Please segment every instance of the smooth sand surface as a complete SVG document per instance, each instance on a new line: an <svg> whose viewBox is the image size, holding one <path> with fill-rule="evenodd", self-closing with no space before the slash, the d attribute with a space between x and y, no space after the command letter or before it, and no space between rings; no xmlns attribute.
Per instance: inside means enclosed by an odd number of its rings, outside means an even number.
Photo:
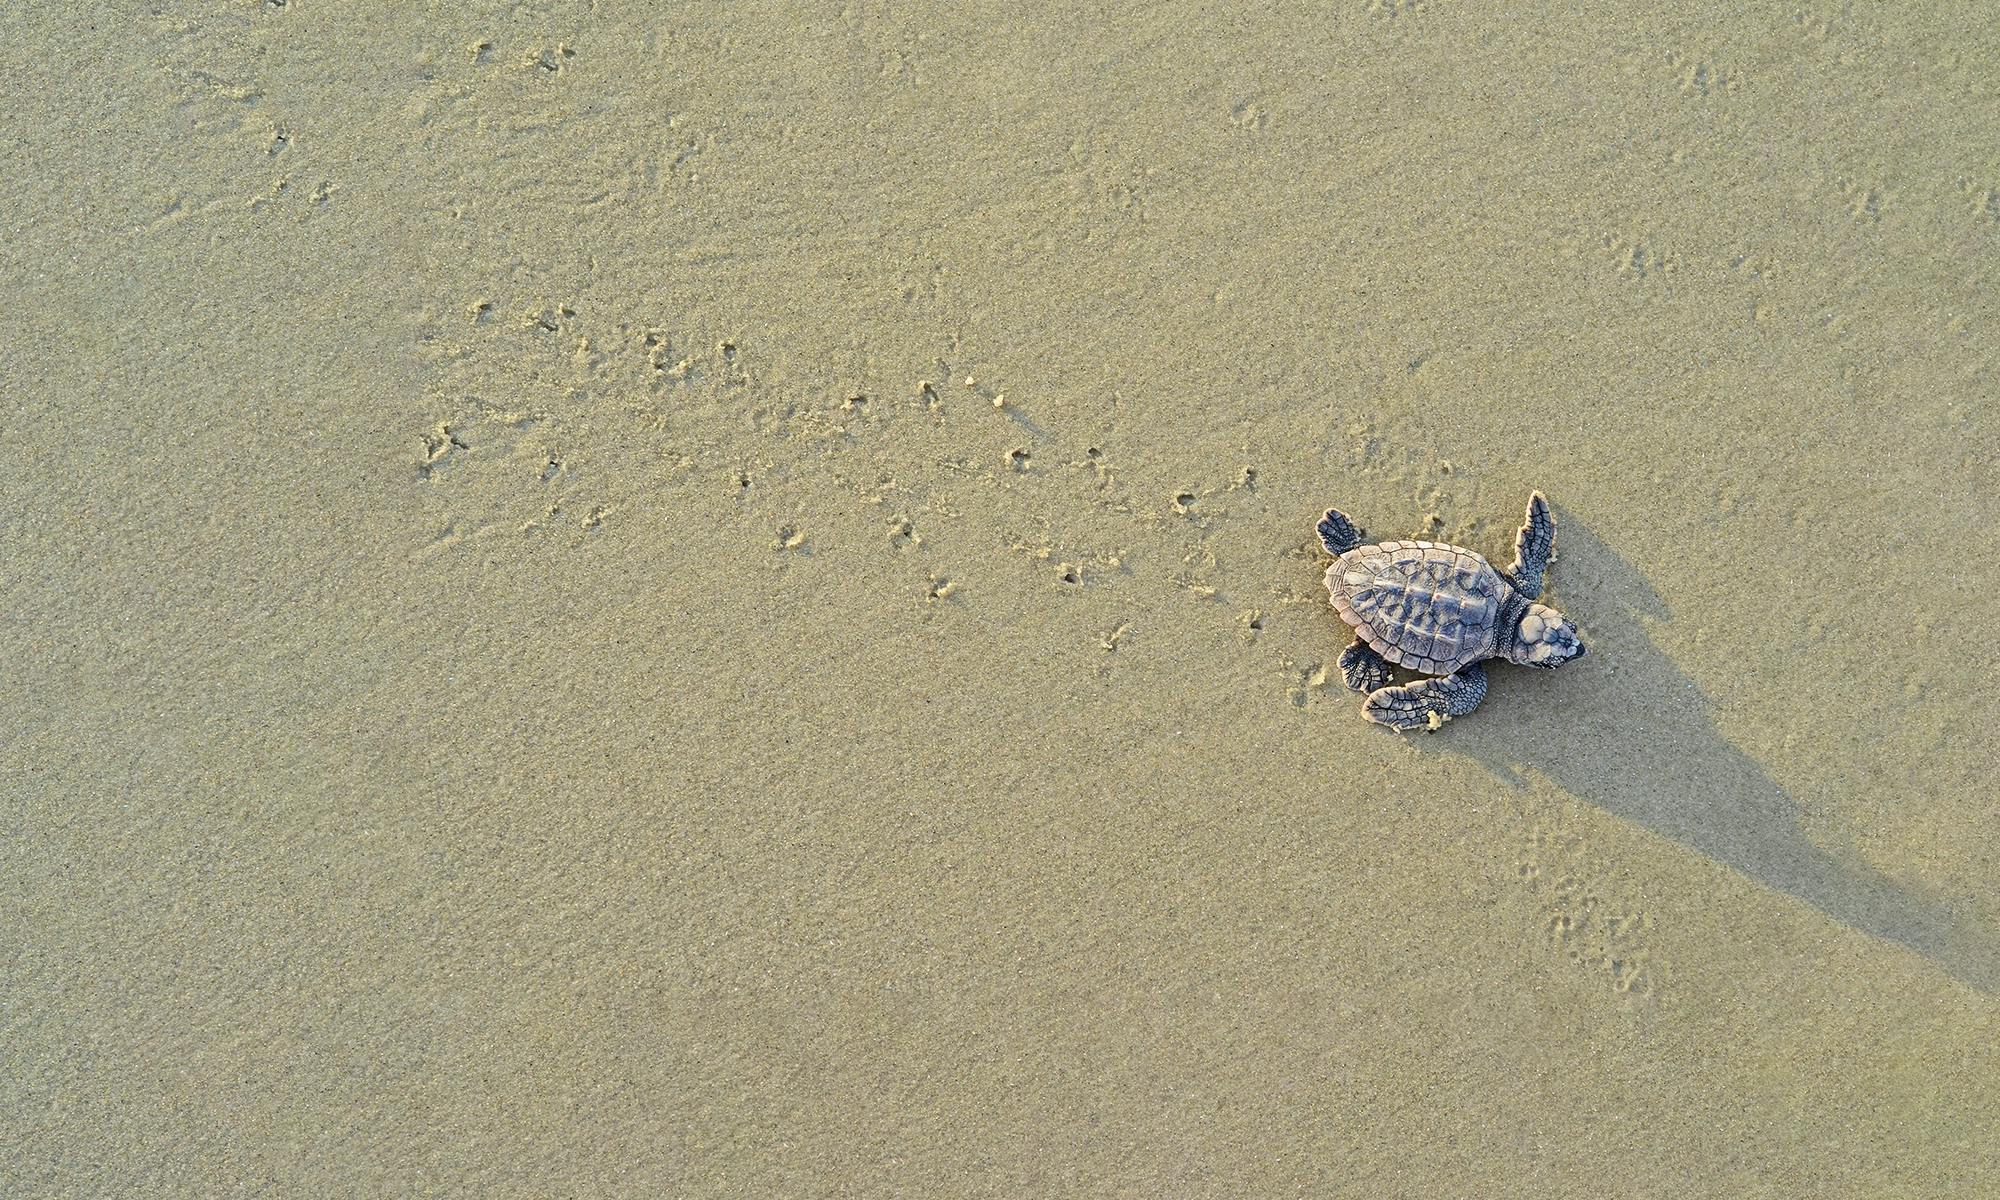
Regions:
<svg viewBox="0 0 2000 1200"><path fill-rule="evenodd" d="M2000 1195L2000 840L1994 775L2000 430L2000 33L1989 4L1491 5L1435 0L1279 5L710 6L666 16L634 3L8 5L0 17L3 478L0 1191L10 1196L1921 1197ZM1484 708L1432 735L1370 727L1331 667L1348 634L1325 602L1313 519L1336 503L1378 533L1460 540L1504 561L1531 488L1561 519L1553 592L1593 652L1554 675L1500 667Z"/></svg>

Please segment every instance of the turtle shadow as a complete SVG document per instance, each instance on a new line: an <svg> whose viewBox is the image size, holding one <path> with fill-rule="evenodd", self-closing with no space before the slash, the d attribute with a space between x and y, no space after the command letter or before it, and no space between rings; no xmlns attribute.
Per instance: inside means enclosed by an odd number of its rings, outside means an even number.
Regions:
<svg viewBox="0 0 2000 1200"><path fill-rule="evenodd" d="M1496 693L1533 692L1550 720L1453 723L1449 745L1516 787L1525 787L1522 768L1544 776L1573 796L1681 843L1765 886L1787 893L1848 926L1907 947L1982 993L2000 992L2000 937L1967 921L1939 898L1886 877L1852 853L1807 835L1808 811L1749 756L1728 743L1712 721L1710 701L1652 640L1644 622L1665 622L1673 615L1643 576L1571 515L1564 513L1555 578L1563 594L1555 600L1582 627L1590 653L1554 678L1505 666L1493 672Z"/></svg>

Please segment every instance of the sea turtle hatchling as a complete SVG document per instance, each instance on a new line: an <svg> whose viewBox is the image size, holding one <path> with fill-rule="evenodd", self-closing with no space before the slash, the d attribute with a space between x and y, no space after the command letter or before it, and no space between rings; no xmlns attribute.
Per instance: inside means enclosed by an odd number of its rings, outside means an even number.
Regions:
<svg viewBox="0 0 2000 1200"><path fill-rule="evenodd" d="M1402 730L1439 727L1446 720L1472 712L1488 689L1482 661L1496 657L1524 665L1551 669L1585 653L1575 625L1553 609L1537 602L1554 545L1555 523L1544 496L1534 492L1516 542L1516 560L1504 571L1496 570L1480 553L1462 547L1417 539L1368 543L1362 530L1340 510L1328 510L1316 526L1321 542L1336 558L1324 575L1333 606L1359 636L1338 659L1343 678L1349 689L1366 694L1363 713L1370 720ZM1391 663L1434 677L1391 686Z"/></svg>

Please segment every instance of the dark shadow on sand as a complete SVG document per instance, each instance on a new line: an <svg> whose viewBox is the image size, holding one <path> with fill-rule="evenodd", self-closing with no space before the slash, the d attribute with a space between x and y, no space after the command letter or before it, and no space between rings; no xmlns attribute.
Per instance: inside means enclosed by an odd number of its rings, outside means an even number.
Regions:
<svg viewBox="0 0 2000 1200"><path fill-rule="evenodd" d="M1493 669L1495 691L1488 705L1543 704L1560 720L1458 721L1432 743L1466 755L1518 787L1517 767L1540 772L1575 797L1683 843L1761 884L1789 893L1848 926L1908 947L1970 986L1989 993L2000 990L2000 936L1964 918L1938 899L1902 886L1870 868L1856 855L1834 852L1806 837L1801 807L1759 764L1727 742L1716 728L1703 692L1651 641L1643 621L1665 621L1671 615L1644 577L1569 514L1563 514L1552 580L1561 587L1558 601L1583 628L1589 655L1552 677L1504 665Z"/></svg>

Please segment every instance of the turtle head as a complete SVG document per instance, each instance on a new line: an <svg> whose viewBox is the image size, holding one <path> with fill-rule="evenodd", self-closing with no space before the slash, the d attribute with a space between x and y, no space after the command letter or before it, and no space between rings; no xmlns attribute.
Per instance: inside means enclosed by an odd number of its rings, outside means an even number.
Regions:
<svg viewBox="0 0 2000 1200"><path fill-rule="evenodd" d="M1505 648L1504 656L1513 663L1548 669L1552 669L1584 654L1585 649L1575 624L1553 609L1538 603L1530 605L1514 630L1510 645Z"/></svg>

